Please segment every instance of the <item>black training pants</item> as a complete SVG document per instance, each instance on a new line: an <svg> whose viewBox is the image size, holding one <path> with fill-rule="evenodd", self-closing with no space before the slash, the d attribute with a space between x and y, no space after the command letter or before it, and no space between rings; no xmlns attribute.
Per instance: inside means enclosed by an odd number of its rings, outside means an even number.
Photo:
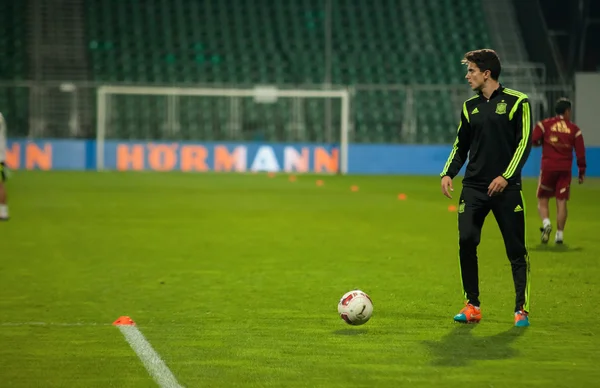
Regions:
<svg viewBox="0 0 600 388"><path fill-rule="evenodd" d="M481 231L486 217L491 210L495 217L503 237L507 256L511 264L516 296L515 311L529 309L529 289L530 285L529 272L529 259L525 241L525 206L521 190L510 189L489 198L487 191L468 187L463 187L459 202L458 217L460 262L462 282L465 296L472 305L479 306L479 288L477 247L480 243Z"/></svg>

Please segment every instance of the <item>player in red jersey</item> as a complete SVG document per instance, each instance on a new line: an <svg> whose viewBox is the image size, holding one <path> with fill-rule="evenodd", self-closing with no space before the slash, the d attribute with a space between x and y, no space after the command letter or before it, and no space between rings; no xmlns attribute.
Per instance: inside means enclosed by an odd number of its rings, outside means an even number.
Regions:
<svg viewBox="0 0 600 388"><path fill-rule="evenodd" d="M542 120L535 126L532 138L533 146L542 146L542 156L541 169L537 193L539 214L543 222L541 239L542 243L547 244L552 227L549 217L549 201L550 197L556 197L557 211L557 230L554 241L558 244L563 244L563 233L567 217L567 202L570 197L570 188L573 157L573 149L575 150L579 172L578 178L579 184L583 183L586 169L585 148L582 134L577 125L570 121L572 106L571 102L565 98L561 98L556 102L555 109L556 116Z"/></svg>

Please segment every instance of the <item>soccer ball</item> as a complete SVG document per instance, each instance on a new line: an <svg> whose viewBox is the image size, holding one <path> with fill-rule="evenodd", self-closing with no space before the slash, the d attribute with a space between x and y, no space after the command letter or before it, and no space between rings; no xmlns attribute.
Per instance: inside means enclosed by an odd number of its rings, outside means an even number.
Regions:
<svg viewBox="0 0 600 388"><path fill-rule="evenodd" d="M369 296L364 292L360 290L352 290L343 295L338 304L338 312L341 318L348 324L356 326L365 324L371 318L373 310L373 305Z"/></svg>

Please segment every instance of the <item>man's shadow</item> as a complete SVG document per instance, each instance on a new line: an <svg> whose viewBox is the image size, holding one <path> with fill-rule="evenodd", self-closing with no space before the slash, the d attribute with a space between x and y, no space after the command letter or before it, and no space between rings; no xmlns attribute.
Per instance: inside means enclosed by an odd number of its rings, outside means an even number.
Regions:
<svg viewBox="0 0 600 388"><path fill-rule="evenodd" d="M568 253L584 251L582 247L574 246L570 246L566 244L557 244L553 245L545 244L539 244L536 246L528 248L530 251L543 252L555 252Z"/></svg>
<svg viewBox="0 0 600 388"><path fill-rule="evenodd" d="M493 336L483 337L474 336L472 331L477 325L469 325L457 324L456 327L439 341L424 341L433 356L432 365L437 366L442 366L457 367L468 366L470 362L480 360L499 360L512 358L518 355L519 351L511 347L511 344L525 332L526 328L513 327L507 331L499 333Z"/></svg>

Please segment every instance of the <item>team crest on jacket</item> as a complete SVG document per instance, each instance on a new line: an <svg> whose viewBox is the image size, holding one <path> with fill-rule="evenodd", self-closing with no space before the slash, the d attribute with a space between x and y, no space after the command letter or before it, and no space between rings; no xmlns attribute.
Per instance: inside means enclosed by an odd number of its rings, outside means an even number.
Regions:
<svg viewBox="0 0 600 388"><path fill-rule="evenodd" d="M506 110L507 104L502 100L503 101L497 104L495 113L500 114L506 114Z"/></svg>

